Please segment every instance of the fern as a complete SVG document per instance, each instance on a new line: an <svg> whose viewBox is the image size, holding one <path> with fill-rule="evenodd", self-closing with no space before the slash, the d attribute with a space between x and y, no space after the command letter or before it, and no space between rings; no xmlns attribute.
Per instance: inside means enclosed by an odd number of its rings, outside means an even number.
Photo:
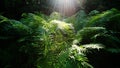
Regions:
<svg viewBox="0 0 120 68"><path fill-rule="evenodd" d="M88 43L92 42L92 37L97 34L101 33L105 33L106 31L106 29L102 27L86 27L81 30L79 31L78 32L76 36L76 40L77 38L81 44L90 44Z"/></svg>
<svg viewBox="0 0 120 68"><path fill-rule="evenodd" d="M96 27L97 26L101 27L105 27L105 22L109 21L112 16L117 14L120 13L119 11L115 9L111 9L111 10L106 11L102 13L96 15L89 18L89 20L85 26L88 27L92 26Z"/></svg>
<svg viewBox="0 0 120 68"><path fill-rule="evenodd" d="M89 60L88 54L96 53L97 52L103 50L106 52L114 53L116 54L120 53L120 45L119 47L120 41L119 36L120 30L119 25L120 21L119 20L120 16L120 12L116 9L112 9L99 14L97 11L94 11L88 14L88 15L82 10L71 17L63 19L63 17L58 13L53 13L49 16L42 15L41 13L35 13L37 14L29 13L23 13L22 15L22 19L19 20L21 21L13 20L9 19L3 16L0 16L0 41L1 45L0 52L3 59L2 62L3 67L7 67L8 66L12 67L29 68L79 68L94 68L91 64ZM24 64L20 64L24 62L21 59L25 60ZM12 57L5 57L9 55ZM16 62L13 60L17 60ZM8 63L8 64L5 63L9 62ZM70 23L65 23L68 22ZM10 62L13 61L12 63Z"/></svg>
<svg viewBox="0 0 120 68"><path fill-rule="evenodd" d="M8 20L9 19L1 15L0 16L0 23L1 23Z"/></svg>
<svg viewBox="0 0 120 68"><path fill-rule="evenodd" d="M98 49L102 49L105 47L101 44L86 44L84 45L79 46L75 45L72 45L71 49L70 47L70 57L71 59L79 61L78 64L79 64L78 68L93 68L93 66L91 66L88 62L88 58L86 56L87 53L92 52L90 50L96 49L100 50Z"/></svg>
<svg viewBox="0 0 120 68"><path fill-rule="evenodd" d="M79 46L86 49L99 49L97 50L105 48L105 46L101 44L87 44Z"/></svg>
<svg viewBox="0 0 120 68"><path fill-rule="evenodd" d="M49 21L54 20L62 20L62 15L60 13L56 12L52 12L49 17L50 17L49 20Z"/></svg>
<svg viewBox="0 0 120 68"><path fill-rule="evenodd" d="M65 19L65 22L69 22L74 24L72 25L76 28L75 29L76 32L83 28L88 20L87 15L84 10L82 10L78 12L74 15Z"/></svg>

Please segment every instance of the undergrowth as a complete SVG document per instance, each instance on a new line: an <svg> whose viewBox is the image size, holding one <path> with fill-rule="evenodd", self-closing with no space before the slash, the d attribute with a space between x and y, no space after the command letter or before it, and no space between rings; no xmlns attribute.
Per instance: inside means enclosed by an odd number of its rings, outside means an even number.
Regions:
<svg viewBox="0 0 120 68"><path fill-rule="evenodd" d="M110 9L112 10L104 11L103 13L99 13L99 12L95 10L88 14L87 14L82 10L74 15L68 18L63 19L63 18L59 13L55 12L53 13L49 16L47 16L38 12L34 13L24 13L23 12L22 17L19 21L15 20L9 19L1 15L0 16L0 44L1 42L0 49L0 54L1 52L0 61L0 67L3 68L53 68L94 68L94 64L91 64L87 55L88 54L94 53L94 52L103 50L112 53L120 53L119 45L120 43L120 36L119 38L120 30L120 22L119 17L120 19L120 13L119 11L115 9Z"/></svg>

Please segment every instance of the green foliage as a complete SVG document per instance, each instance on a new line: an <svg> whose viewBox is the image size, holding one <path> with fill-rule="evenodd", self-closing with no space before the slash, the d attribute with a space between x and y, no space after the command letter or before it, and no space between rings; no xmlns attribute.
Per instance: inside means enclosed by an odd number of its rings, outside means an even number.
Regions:
<svg viewBox="0 0 120 68"><path fill-rule="evenodd" d="M115 9L110 9L112 10L103 11L105 12L94 15L91 15L87 16L86 24L85 22L84 24L84 28L80 29L82 30L77 31L76 40L78 40L74 42L74 44L80 46L80 48L82 44L83 50L83 51L87 51L90 52L86 55L88 55L88 59L90 59L91 64L96 67L97 67L97 63L96 63L97 61L94 61L94 59L98 59L98 63L98 65L104 63L100 60L99 60L100 59L104 60L105 59L100 56L104 56L108 55L106 56L110 57L108 56L119 55L120 54L119 47L120 49L119 43L120 45L120 37L117 35L119 35L119 31L120 31L118 26L120 26L119 24L120 24L119 16L120 12L119 11ZM116 56L115 56L112 58L108 59L110 60L114 60L114 57L117 57ZM99 51L96 51L96 49L94 49L94 47L98 49ZM108 65L105 66L108 67L109 67L109 63ZM87 47L88 47L87 49L83 49ZM118 60L115 61L119 62ZM93 53L93 54L91 53L92 51ZM95 57L98 56L97 58ZM111 62L110 64L112 65ZM117 59L119 58L115 58ZM102 65L101 67L103 67ZM89 49L90 48L92 49ZM100 47L100 50L99 49ZM107 60L106 61L107 63Z"/></svg>
<svg viewBox="0 0 120 68"><path fill-rule="evenodd" d="M119 37L120 31L120 27L119 29L120 23L120 19L119 21L120 16L120 12L119 11L115 9L111 9L102 13L99 13L95 10L88 14L88 15L83 11L82 10L76 14L71 17L64 19L64 21L59 21L63 19L62 18L59 14L60 13L54 13L49 16L39 13L36 12L35 14L31 13L23 13L21 18L20 21L9 19L5 17L0 15L0 44L1 42L0 51L1 54L0 59L1 63L0 64L2 68L8 67L9 68L14 68L12 67L21 68L94 68L94 63L91 63L91 61L95 60L88 57L95 53L94 57L92 58L96 58L96 53L102 52L101 51L106 54L106 51L109 55L109 53L118 54L120 53L120 45L119 47L120 41ZM66 23L66 22L70 22L71 23ZM96 62L97 64L97 59Z"/></svg>
<svg viewBox="0 0 120 68"><path fill-rule="evenodd" d="M120 11L119 13L112 16L109 20L109 21L106 22L105 27L109 30L111 30L115 32L120 32L120 26L119 28L120 24L120 19L119 21L120 17ZM111 29L111 27L112 27L112 28Z"/></svg>
<svg viewBox="0 0 120 68"><path fill-rule="evenodd" d="M111 19L110 18L119 13L119 11L115 9L111 9L111 10L106 11L100 14L98 14L94 16L91 17L88 22L85 26L90 27L90 26L94 26L105 27L106 22L110 21ZM109 24L109 23L108 22L108 24Z"/></svg>
<svg viewBox="0 0 120 68"><path fill-rule="evenodd" d="M119 24L119 16L120 18L119 14L120 12L116 9L113 8L113 9L105 11L101 13L99 13L99 12L95 10L91 11L88 15L85 13L86 12L82 10L77 13L74 15L70 17L65 20L66 22L70 22L73 23L74 26L76 31L78 31L84 27L105 27L107 29L111 30L112 29L113 30L114 29L114 31L119 30L119 26L118 28ZM111 28L112 26L113 28L113 29Z"/></svg>
<svg viewBox="0 0 120 68"><path fill-rule="evenodd" d="M76 36L76 37L79 41L81 44L88 44L94 41L92 39L95 35L99 34L107 32L105 31L107 30L103 27L86 27L84 28L79 31L78 32Z"/></svg>
<svg viewBox="0 0 120 68"><path fill-rule="evenodd" d="M58 31L65 35L70 35L74 34L74 28L72 24L61 21L57 20L53 20L51 21L50 22L51 26L55 28L56 32Z"/></svg>
<svg viewBox="0 0 120 68"><path fill-rule="evenodd" d="M4 21L4 20L3 18L0 24L0 35L1 39L0 39L2 44L2 48L7 47L8 47L8 51L6 50L7 48L6 48L0 51L3 51L3 53L5 49L5 52L11 55L12 56L8 59L12 59L7 61L10 62L11 62L11 60L19 60L17 61L19 62L12 61L12 63L13 64L8 64L6 65L7 62L2 63L3 67L9 65L7 66L13 67L15 63L17 68L23 68L21 67L27 68L32 67L32 68L36 67L37 62L36 62L37 60L42 58L44 54L45 48L46 48L45 45L46 44L45 41L46 41L44 35L45 31L46 33L45 26L43 27L41 26L46 23L45 20L38 16L33 14L28 14L30 15L26 15L29 17L25 17L21 19L21 22L15 20L11 20L9 19ZM23 57L23 60L26 60L24 65L20 65L24 62L20 60L22 59ZM9 42L10 43L5 43L5 42ZM19 57L20 58L18 59L16 58ZM13 53L13 54L10 53L14 52ZM22 56L23 55L25 56L22 57ZM44 43L45 43L45 44L41 44ZM18 56L21 56L21 57L20 57Z"/></svg>
<svg viewBox="0 0 120 68"><path fill-rule="evenodd" d="M70 17L65 20L66 22L70 22L74 24L73 25L75 29L75 31L77 31L83 28L88 20L87 15L84 10L82 10L78 12L74 15Z"/></svg>
<svg viewBox="0 0 120 68"><path fill-rule="evenodd" d="M74 45L68 49L63 51L59 54L57 66L56 64L55 68L62 68L60 67L65 68L75 68L73 67L78 68L93 68L88 62L88 60L85 54L86 53L82 51L85 50L85 51L88 49L80 47L75 45Z"/></svg>
<svg viewBox="0 0 120 68"><path fill-rule="evenodd" d="M21 23L22 22L30 27L32 27L34 29L40 26L43 26L46 22L44 19L37 15L31 13L25 14L27 13L23 13L22 16L25 17L21 19ZM34 22L35 22L35 23L34 24Z"/></svg>
<svg viewBox="0 0 120 68"><path fill-rule="evenodd" d="M51 18L49 18L50 22L52 20L62 20L62 15L60 13L56 12L52 12L49 17Z"/></svg>
<svg viewBox="0 0 120 68"><path fill-rule="evenodd" d="M116 37L109 34L97 34L97 35L93 37L94 41L94 42L101 43L107 46L105 47L107 48L120 48L118 44L120 43L120 39Z"/></svg>
<svg viewBox="0 0 120 68"><path fill-rule="evenodd" d="M87 44L85 45L79 45L81 46L76 45L72 45L72 47L70 49L70 56L68 57L72 58L70 59L75 61L78 63L77 64L76 68L95 68L87 62L89 62L89 61L86 54L89 53L91 53L91 50L98 49L96 50L102 49L105 47L101 44ZM77 61L78 61L79 62L77 62Z"/></svg>
<svg viewBox="0 0 120 68"><path fill-rule="evenodd" d="M0 23L1 23L8 20L6 17L0 15Z"/></svg>
<svg viewBox="0 0 120 68"><path fill-rule="evenodd" d="M91 11L88 15L90 16L93 16L99 14L100 12L96 10Z"/></svg>
<svg viewBox="0 0 120 68"><path fill-rule="evenodd" d="M49 16L46 15L41 12L36 11L35 13L34 11L34 14L42 18L47 21L48 21L49 17Z"/></svg>

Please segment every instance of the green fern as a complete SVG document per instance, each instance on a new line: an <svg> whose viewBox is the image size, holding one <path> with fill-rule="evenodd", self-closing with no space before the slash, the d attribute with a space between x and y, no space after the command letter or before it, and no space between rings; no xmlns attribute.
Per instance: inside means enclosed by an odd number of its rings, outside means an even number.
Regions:
<svg viewBox="0 0 120 68"><path fill-rule="evenodd" d="M78 32L76 36L76 40L77 38L81 44L88 44L93 41L92 38L94 35L101 33L105 33L106 31L107 30L103 27L86 27L84 28L79 31Z"/></svg>
<svg viewBox="0 0 120 68"><path fill-rule="evenodd" d="M88 58L86 56L86 54L91 52L91 50L96 49L100 50L98 49L104 49L105 48L104 45L100 44L86 44L84 45L79 46L75 45L72 45L71 49L70 47L70 58L79 62L77 63L79 64L77 68L92 68L94 67L87 62L89 61Z"/></svg>
<svg viewBox="0 0 120 68"><path fill-rule="evenodd" d="M111 17L119 13L120 13L119 11L115 9L110 9L112 10L108 10L104 12L91 17L90 17L88 22L87 22L85 26L88 27L92 26L96 27L97 26L101 27L105 27L105 22L109 21Z"/></svg>

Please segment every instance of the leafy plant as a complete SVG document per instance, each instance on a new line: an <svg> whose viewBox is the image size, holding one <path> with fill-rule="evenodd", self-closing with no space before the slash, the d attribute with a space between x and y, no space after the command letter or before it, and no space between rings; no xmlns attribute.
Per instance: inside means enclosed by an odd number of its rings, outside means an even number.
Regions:
<svg viewBox="0 0 120 68"><path fill-rule="evenodd" d="M120 19L119 21L120 16L120 12L116 9L112 9L99 14L97 11L94 11L88 14L88 15L82 10L71 17L63 19L59 13L54 13L49 16L39 13L23 13L21 18L20 21L9 19L5 17L0 15L0 40L1 46L0 51L1 55L0 57L0 61L2 61L0 64L2 68L8 67L11 68L15 67L20 68L92 68L96 67L97 62L99 63L99 59L95 60L96 62L92 63L96 57L96 54L100 54L100 57L97 58L104 59L101 57L103 54L108 56L112 54L118 54L120 53L120 49L119 43L120 45L119 32L119 25Z"/></svg>
<svg viewBox="0 0 120 68"><path fill-rule="evenodd" d="M91 50L95 49L99 49L97 50L102 49L105 47L101 44L87 44L85 45L78 46L76 45L72 45L72 48L71 46L68 50L68 48L60 53L58 56L60 56L56 59L58 59L56 64L55 67L56 68L62 68L60 67L67 68L74 68L72 67L81 68L93 68L93 66L88 63L89 61L86 55L87 53L91 52Z"/></svg>
<svg viewBox="0 0 120 68"><path fill-rule="evenodd" d="M103 27L86 27L84 28L79 31L78 32L76 36L76 37L79 41L80 44L88 44L92 42L93 42L92 37L93 37L98 34L105 33L106 31L107 30Z"/></svg>
<svg viewBox="0 0 120 68"><path fill-rule="evenodd" d="M111 9L111 10L106 11L100 14L98 14L94 16L91 17L88 22L85 26L88 27L92 26L96 27L97 26L101 27L105 27L106 22L112 20L110 18L115 15L119 13L119 11L115 9Z"/></svg>
<svg viewBox="0 0 120 68"><path fill-rule="evenodd" d="M84 10L82 10L78 12L74 15L70 17L66 18L66 20L64 21L68 22L73 23L73 25L75 29L76 32L83 28L88 20L87 15Z"/></svg>

